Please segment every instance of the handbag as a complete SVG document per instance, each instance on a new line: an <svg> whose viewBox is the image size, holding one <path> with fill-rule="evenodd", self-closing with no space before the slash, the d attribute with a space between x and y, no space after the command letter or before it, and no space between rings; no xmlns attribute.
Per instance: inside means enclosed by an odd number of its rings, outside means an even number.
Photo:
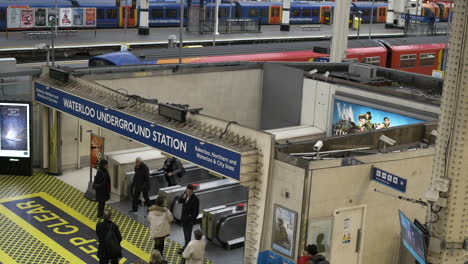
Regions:
<svg viewBox="0 0 468 264"><path fill-rule="evenodd" d="M106 234L105 239L103 242L107 255L112 258L119 257L121 256L122 249L120 243L120 242L116 235L113 231L114 227L114 224L111 224L111 227Z"/></svg>

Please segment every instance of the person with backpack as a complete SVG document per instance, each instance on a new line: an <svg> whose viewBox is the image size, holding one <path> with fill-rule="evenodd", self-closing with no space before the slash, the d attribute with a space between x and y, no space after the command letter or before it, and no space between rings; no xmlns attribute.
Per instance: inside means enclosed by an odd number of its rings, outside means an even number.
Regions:
<svg viewBox="0 0 468 264"><path fill-rule="evenodd" d="M97 217L102 219L105 207L105 202L110 200L111 184L111 179L107 169L108 165L107 160L103 159L99 163L99 168L94 179L93 187L96 193L95 196L96 200L98 203L98 208Z"/></svg>
<svg viewBox="0 0 468 264"><path fill-rule="evenodd" d="M326 257L318 253L318 250L315 244L310 244L305 247L303 256L300 257L297 263L298 264L329 264L329 263L326 259Z"/></svg>
<svg viewBox="0 0 468 264"><path fill-rule="evenodd" d="M171 232L171 228L170 224L173 220L173 216L169 209L164 207L164 198L160 196L156 198L155 205L153 205L149 208L148 219L150 226L150 235L154 240L154 249L159 251L162 255L164 248L165 238L169 236Z"/></svg>
<svg viewBox="0 0 468 264"><path fill-rule="evenodd" d="M156 250L153 250L150 257L149 264L168 264L168 262L164 260L160 252L160 251Z"/></svg>
<svg viewBox="0 0 468 264"><path fill-rule="evenodd" d="M104 221L97 223L96 229L96 233L98 238L98 250L97 255L99 259L99 264L108 264L110 260L112 264L118 264L121 257L122 259L122 248L120 244L122 240L122 237L118 227L115 223L111 221L112 212L106 208L103 215Z"/></svg>
<svg viewBox="0 0 468 264"><path fill-rule="evenodd" d="M177 184L177 182L175 176L179 177L180 179L185 173L185 169L182 164L180 160L174 157L173 157L166 159L166 160L162 169L165 173L165 176L168 186L173 186Z"/></svg>

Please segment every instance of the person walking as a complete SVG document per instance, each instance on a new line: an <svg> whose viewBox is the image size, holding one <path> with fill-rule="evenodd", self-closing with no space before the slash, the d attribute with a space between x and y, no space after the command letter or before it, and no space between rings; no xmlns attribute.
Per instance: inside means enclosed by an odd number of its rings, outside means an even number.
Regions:
<svg viewBox="0 0 468 264"><path fill-rule="evenodd" d="M305 247L304 251L303 256L300 257L297 263L300 264L329 264L329 263L326 259L326 257L318 253L318 250L316 245L314 244L310 244Z"/></svg>
<svg viewBox="0 0 468 264"><path fill-rule="evenodd" d="M122 249L120 243L122 240L121 234L117 225L111 221L112 213L110 210L106 209L103 214L104 221L97 223L96 228L96 232L98 239L98 250L97 255L99 259L99 264L108 264L110 260L112 264L118 264L121 257L122 259Z"/></svg>
<svg viewBox="0 0 468 264"><path fill-rule="evenodd" d="M135 172L133 180L131 187L132 199L132 209L129 213L134 213L138 211L138 207L140 200L140 196L142 193L145 200L145 206L150 206L151 204L148 193L150 189L149 170L148 166L142 161L141 157L138 157L135 162Z"/></svg>
<svg viewBox="0 0 468 264"><path fill-rule="evenodd" d="M95 196L97 203L98 201L98 206L97 217L102 219L105 207L105 202L110 200L111 184L111 180L107 169L108 165L107 160L102 159L99 164L99 168L94 179L93 187L96 193Z"/></svg>
<svg viewBox="0 0 468 264"><path fill-rule="evenodd" d="M166 160L162 169L165 173L165 178L167 182L168 186L173 186L177 184L177 182L175 176L179 177L179 178L183 176L185 174L185 170L180 160L174 157L173 157L166 159Z"/></svg>
<svg viewBox="0 0 468 264"><path fill-rule="evenodd" d="M202 240L203 234L201 230L195 230L194 233L195 240L193 240L188 244L183 253L182 256L185 260L185 264L201 264L203 263L203 259L205 254L206 242L205 240Z"/></svg>
<svg viewBox="0 0 468 264"><path fill-rule="evenodd" d="M164 207L164 199L160 195L156 200L154 205L149 208L148 220L150 224L150 235L154 240L154 249L157 250L162 254L164 249L165 242L165 238L169 236L171 232L171 228L170 224L173 220L173 216L169 209Z"/></svg>
<svg viewBox="0 0 468 264"><path fill-rule="evenodd" d="M196 222L199 212L199 201L198 197L194 193L194 189L193 185L189 184L186 189L183 195L179 197L178 202L183 204L182 209L182 215L181 220L183 228L185 243L183 249L185 249L191 240L191 238L193 227ZM182 253L181 249L178 253Z"/></svg>
<svg viewBox="0 0 468 264"><path fill-rule="evenodd" d="M160 251L156 250L153 250L150 257L149 264L167 264L167 263L163 258L160 252Z"/></svg>

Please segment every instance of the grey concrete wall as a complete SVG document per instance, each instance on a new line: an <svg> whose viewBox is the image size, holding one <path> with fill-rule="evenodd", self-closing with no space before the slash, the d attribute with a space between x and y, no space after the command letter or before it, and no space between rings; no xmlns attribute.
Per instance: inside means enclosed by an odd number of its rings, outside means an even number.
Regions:
<svg viewBox="0 0 468 264"><path fill-rule="evenodd" d="M296 126L300 124L301 118L301 109L303 85L303 71L299 69L284 66L272 63L266 63L264 67L264 77L262 94L261 119L260 128L264 130L286 127Z"/></svg>
<svg viewBox="0 0 468 264"><path fill-rule="evenodd" d="M156 98L161 102L188 104L193 108L203 107L204 109L202 113L211 116L230 121L235 121L243 125L253 128L259 128L260 118L260 103L263 71L260 69L251 69L249 70L227 71L186 74L182 74L135 78L129 78L106 80L97 80L97 82L113 89L126 89L131 94L136 94L148 98Z"/></svg>

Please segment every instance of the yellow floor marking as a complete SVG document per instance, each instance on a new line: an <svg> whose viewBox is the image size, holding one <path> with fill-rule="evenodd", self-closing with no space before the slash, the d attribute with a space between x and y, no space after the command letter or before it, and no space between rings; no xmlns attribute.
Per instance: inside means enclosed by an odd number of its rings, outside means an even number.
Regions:
<svg viewBox="0 0 468 264"><path fill-rule="evenodd" d="M71 216L89 227L94 231L96 227L96 222L92 221L91 219L87 218L76 211L55 198L51 196L46 193L40 192L42 193L36 193L35 196L39 196L48 201L55 206L60 209L67 213ZM134 255L143 259L150 259L150 254L140 249L129 242L125 240L121 241L122 247L126 249ZM135 221L130 219L129 219L131 221Z"/></svg>
<svg viewBox="0 0 468 264"><path fill-rule="evenodd" d="M0 204L0 212L16 224L29 233L41 242L46 245L52 250L61 256L70 263L83 264L87 264L81 260L69 251L61 246L49 237L11 211L3 205ZM38 196L32 195L27 195L34 198Z"/></svg>
<svg viewBox="0 0 468 264"><path fill-rule="evenodd" d="M18 263L3 251L0 248L0 259L3 263L10 264L18 264Z"/></svg>

